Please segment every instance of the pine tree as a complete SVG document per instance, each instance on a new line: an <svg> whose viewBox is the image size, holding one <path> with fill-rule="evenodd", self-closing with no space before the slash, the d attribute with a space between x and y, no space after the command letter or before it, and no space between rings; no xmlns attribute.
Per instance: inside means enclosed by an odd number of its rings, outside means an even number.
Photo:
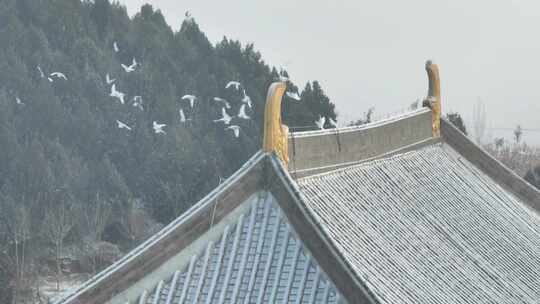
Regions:
<svg viewBox="0 0 540 304"><path fill-rule="evenodd" d="M466 127L462 118L460 114L456 112L451 112L446 115L446 116L449 121L464 134L467 135L467 132Z"/></svg>
<svg viewBox="0 0 540 304"><path fill-rule="evenodd" d="M252 45L225 38L214 46L193 18L187 18L177 32L170 28L159 10L147 4L131 19L121 4L105 0L85 1L59 0L2 0L0 5L0 117L0 191L6 199L17 202L27 211L30 219L28 230L37 240L34 244L48 244L56 249L65 245L75 245L81 238L65 236L84 230L79 220L68 229L56 229L55 241L47 243L45 235L39 233L46 213L48 223L54 222L54 216L47 210L67 210L57 206L70 205L80 217L84 209L92 214L97 192L101 201L106 203L112 215L96 231L125 225L127 214L139 214L129 207L136 201L141 213L163 223L167 223L182 213L234 172L260 148L266 91L271 83L279 79L280 72L264 62L262 54ZM319 115L336 119L334 107L318 82L309 82L302 91L289 79L287 90L301 94L302 101L298 102L284 98L284 121L291 126L314 126L313 122ZM254 107L248 110L251 120L233 119L241 128L241 136L237 140L223 125L211 121L221 116L221 108L211 99L216 96L226 98L231 104L230 115L237 115L245 91L251 98ZM116 88L126 94L124 104L109 96L111 85L105 82L105 74L116 79ZM6 260L0 253L0 295L5 288L2 284L12 280L12 272L3 270ZM192 108L179 100L185 93L198 96L196 106ZM167 124L165 136L153 134L152 121ZM126 73L120 64L131 64L134 57L138 63L135 73ZM225 89L225 85L233 79L242 82L241 90ZM135 95L142 97L144 109L132 106ZM50 78L52 72L63 72L68 80ZM116 120L127 123L133 130L118 129ZM178 110L182 107L189 121L181 123ZM112 48L115 42L119 49L118 53ZM0 226L0 243L3 232Z"/></svg>
<svg viewBox="0 0 540 304"><path fill-rule="evenodd" d="M540 165L539 165L529 170L524 177L525 180L535 187L540 190Z"/></svg>
<svg viewBox="0 0 540 304"><path fill-rule="evenodd" d="M111 17L111 6L108 0L95 0L93 6L91 10L90 15L92 19L96 24L98 33L103 40L104 35L105 37L106 30L109 24L109 20Z"/></svg>

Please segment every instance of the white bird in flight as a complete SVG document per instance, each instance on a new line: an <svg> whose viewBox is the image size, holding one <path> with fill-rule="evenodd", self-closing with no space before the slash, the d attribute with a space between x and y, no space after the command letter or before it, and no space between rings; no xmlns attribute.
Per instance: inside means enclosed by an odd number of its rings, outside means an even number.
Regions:
<svg viewBox="0 0 540 304"><path fill-rule="evenodd" d="M225 88L227 89L232 86L234 86L236 90L239 90L241 85L241 83L237 81L231 81L229 82L228 82Z"/></svg>
<svg viewBox="0 0 540 304"><path fill-rule="evenodd" d="M61 78L65 80L67 80L67 77L65 76L66 75L60 72L54 72L49 75L51 76L55 76L53 77Z"/></svg>
<svg viewBox="0 0 540 304"><path fill-rule="evenodd" d="M134 96L132 100L133 100L132 106L138 108L144 112L143 101L141 96Z"/></svg>
<svg viewBox="0 0 540 304"><path fill-rule="evenodd" d="M115 40L113 43L113 48L116 53L120 52L119 51L119 48L117 43Z"/></svg>
<svg viewBox="0 0 540 304"><path fill-rule="evenodd" d="M286 94L289 98L299 101L301 100L300 95L299 97L298 93L296 93L286 92Z"/></svg>
<svg viewBox="0 0 540 304"><path fill-rule="evenodd" d="M234 135L237 139L239 136L240 127L237 125L232 125L226 128L225 129L225 130L229 129L233 131L234 133Z"/></svg>
<svg viewBox="0 0 540 304"><path fill-rule="evenodd" d="M107 84L111 84L115 82L117 80L115 79L110 78L110 76L107 72L106 77L106 82Z"/></svg>
<svg viewBox="0 0 540 304"><path fill-rule="evenodd" d="M123 129L125 129L129 131L133 130L130 128L132 127L130 127L126 124L118 120L116 120L118 128Z"/></svg>
<svg viewBox="0 0 540 304"><path fill-rule="evenodd" d="M218 97L215 97L212 99L216 102L222 102L227 109L230 109L231 107L228 101L222 98Z"/></svg>
<svg viewBox="0 0 540 304"><path fill-rule="evenodd" d="M330 125L334 127L335 128L339 127L338 126L337 122L331 118L327 119L329 120Z"/></svg>
<svg viewBox="0 0 540 304"><path fill-rule="evenodd" d="M14 98L16 99L16 104L19 105L24 105L24 104L19 97Z"/></svg>
<svg viewBox="0 0 540 304"><path fill-rule="evenodd" d="M222 117L219 119L214 120L214 122L218 122L222 121L223 122L227 125L231 123L230 122L232 118L231 116L227 114L226 110L223 106L222 108Z"/></svg>
<svg viewBox="0 0 540 304"><path fill-rule="evenodd" d="M190 103L191 108L195 107L194 106L195 101L196 97L197 96L191 95L185 95L180 99L184 100L188 100Z"/></svg>
<svg viewBox="0 0 540 304"><path fill-rule="evenodd" d="M325 121L326 123L326 118L321 116L319 116L319 118L315 123L320 130L324 129Z"/></svg>
<svg viewBox="0 0 540 304"><path fill-rule="evenodd" d="M250 119L250 117L246 114L245 109L246 104L244 104L240 106L238 117L244 119Z"/></svg>
<svg viewBox="0 0 540 304"><path fill-rule="evenodd" d="M121 64L121 65L127 74L128 73L135 71L136 66L137 68L138 63L137 63L135 58L132 59L132 64L130 66L124 65L126 64Z"/></svg>
<svg viewBox="0 0 540 304"><path fill-rule="evenodd" d="M40 66L39 64L37 67L38 72L39 71L41 79L42 78L46 77L45 76L45 75Z"/></svg>
<svg viewBox="0 0 540 304"><path fill-rule="evenodd" d="M188 120L192 120L190 119L186 119L185 113L184 112L182 108L180 108L179 111L180 118L180 122L184 123L185 122Z"/></svg>
<svg viewBox="0 0 540 304"><path fill-rule="evenodd" d="M164 130L162 129L167 125L165 124L159 124L155 121L153 121L153 129L156 135L157 134L166 134Z"/></svg>
<svg viewBox="0 0 540 304"><path fill-rule="evenodd" d="M252 108L252 102L250 96L247 95L244 89L243 92L244 97L242 98L242 102L247 104L249 108Z"/></svg>
<svg viewBox="0 0 540 304"><path fill-rule="evenodd" d="M125 94L121 92L116 90L116 86L114 83L111 88L111 92L109 96L116 98L120 101L121 104L123 104L125 103L124 98Z"/></svg>

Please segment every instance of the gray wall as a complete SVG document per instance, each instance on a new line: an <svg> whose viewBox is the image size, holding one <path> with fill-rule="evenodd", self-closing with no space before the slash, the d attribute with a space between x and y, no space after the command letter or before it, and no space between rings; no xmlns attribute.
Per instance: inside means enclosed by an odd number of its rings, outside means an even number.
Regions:
<svg viewBox="0 0 540 304"><path fill-rule="evenodd" d="M297 177L306 176L331 170L360 161L385 154L432 138L431 119L431 111L425 108L414 112L383 121L362 126L328 130L292 133L289 138L289 171Z"/></svg>

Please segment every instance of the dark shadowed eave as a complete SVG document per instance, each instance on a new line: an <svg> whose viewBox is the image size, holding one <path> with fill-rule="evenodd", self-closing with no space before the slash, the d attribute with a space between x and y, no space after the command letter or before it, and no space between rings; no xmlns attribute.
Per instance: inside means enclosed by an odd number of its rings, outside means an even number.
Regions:
<svg viewBox="0 0 540 304"><path fill-rule="evenodd" d="M345 303L333 284L304 245L271 194L265 191L260 191L240 208L242 212L236 214L233 220L227 222L220 236L213 241L203 237L205 245L189 258L189 263L184 264L173 273L153 282L150 288L138 288L139 297L133 301L118 297L114 303L146 303L159 304L182 303L295 303L331 304Z"/></svg>

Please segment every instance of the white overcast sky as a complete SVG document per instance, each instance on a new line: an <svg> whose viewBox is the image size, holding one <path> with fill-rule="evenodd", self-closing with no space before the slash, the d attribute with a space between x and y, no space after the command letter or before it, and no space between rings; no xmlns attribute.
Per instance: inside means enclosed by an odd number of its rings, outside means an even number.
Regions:
<svg viewBox="0 0 540 304"><path fill-rule="evenodd" d="M375 107L377 115L404 109L417 98L425 96L428 87L423 64L427 58L439 64L442 79L443 111L459 111L470 125L474 103L481 97L486 106L488 125L493 128L513 128L520 123L524 129L540 129L540 55L540 0L371 0L295 0L254 1L242 0L214 1L192 0L120 0L133 16L144 3L149 3L162 12L174 30L178 30L188 9L212 42L217 42L224 36L246 42L253 42L268 64L287 67L293 81L301 87L309 80L319 80L331 99L336 105L342 121L359 117L370 107ZM524 137L529 143L540 144L540 131L526 131ZM494 130L492 135L511 137L511 132Z"/></svg>

